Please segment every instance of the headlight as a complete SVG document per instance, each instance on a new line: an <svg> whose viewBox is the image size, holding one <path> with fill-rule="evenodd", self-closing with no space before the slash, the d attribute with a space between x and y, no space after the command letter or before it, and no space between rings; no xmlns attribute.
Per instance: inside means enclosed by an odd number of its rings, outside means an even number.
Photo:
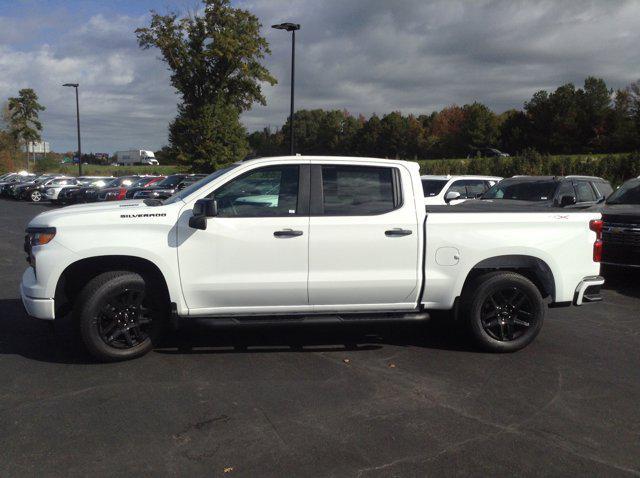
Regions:
<svg viewBox="0 0 640 478"><path fill-rule="evenodd" d="M27 235L28 245L32 247L44 245L48 243L55 237L56 233L56 228L52 227L31 227L26 229Z"/></svg>
<svg viewBox="0 0 640 478"><path fill-rule="evenodd" d="M33 246L39 246L47 244L55 237L56 231L55 227L34 227L30 228L27 228L25 238L24 249L27 255L27 261L34 270L36 270L36 260L32 250Z"/></svg>

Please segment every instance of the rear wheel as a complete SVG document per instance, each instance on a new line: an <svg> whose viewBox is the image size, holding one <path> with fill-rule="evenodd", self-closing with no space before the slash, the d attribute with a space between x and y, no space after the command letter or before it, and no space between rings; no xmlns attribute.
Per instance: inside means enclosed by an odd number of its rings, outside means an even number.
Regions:
<svg viewBox="0 0 640 478"><path fill-rule="evenodd" d="M512 352L523 348L533 341L541 329L544 320L546 308L539 290L529 279L519 274L511 272L493 272L477 278L465 288L462 299L462 312L465 316L472 336L478 345L485 350L496 352Z"/></svg>
<svg viewBox="0 0 640 478"><path fill-rule="evenodd" d="M155 297L140 274L126 271L114 271L101 274L90 281L85 287L79 297L75 308L75 315L83 343L91 354L100 361L119 361L139 357L149 352L159 337L166 321L167 304L163 298Z"/></svg>

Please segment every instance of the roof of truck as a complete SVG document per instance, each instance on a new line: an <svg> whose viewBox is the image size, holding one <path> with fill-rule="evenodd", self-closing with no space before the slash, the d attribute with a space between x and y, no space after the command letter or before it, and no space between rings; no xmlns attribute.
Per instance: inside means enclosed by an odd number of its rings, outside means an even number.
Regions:
<svg viewBox="0 0 640 478"><path fill-rule="evenodd" d="M251 161L266 160L303 160L334 161L357 162L357 161L378 162L382 163L386 162L399 163L405 163L419 166L415 162L396 159L365 157L332 156L330 155L304 155L296 154L296 155L264 157L248 157L239 162L243 163Z"/></svg>
<svg viewBox="0 0 640 478"><path fill-rule="evenodd" d="M509 178L505 178L510 180L513 179L529 180L533 181L540 180L551 180L560 181L564 179L581 179L596 180L604 182L606 180L600 177L583 175L577 175L555 176L549 175L545 176L541 175L540 176L522 175L516 175Z"/></svg>
<svg viewBox="0 0 640 478"><path fill-rule="evenodd" d="M494 180L498 180L498 181L502 179L502 177L489 175L422 175L420 179L444 180L457 179L481 179Z"/></svg>

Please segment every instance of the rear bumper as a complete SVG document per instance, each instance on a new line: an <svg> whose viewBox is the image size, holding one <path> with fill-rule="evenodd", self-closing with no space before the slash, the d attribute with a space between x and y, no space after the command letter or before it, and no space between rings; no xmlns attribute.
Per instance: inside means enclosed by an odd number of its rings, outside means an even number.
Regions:
<svg viewBox="0 0 640 478"><path fill-rule="evenodd" d="M578 285L574 294L573 305L580 306L584 303L598 302L603 300L600 294L601 288L605 281L603 277L599 276L590 276L584 278Z"/></svg>

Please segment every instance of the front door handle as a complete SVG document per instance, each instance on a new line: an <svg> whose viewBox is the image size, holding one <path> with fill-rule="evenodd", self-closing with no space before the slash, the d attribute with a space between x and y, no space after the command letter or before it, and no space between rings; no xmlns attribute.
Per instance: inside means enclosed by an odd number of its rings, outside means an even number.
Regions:
<svg viewBox="0 0 640 478"><path fill-rule="evenodd" d="M280 238L297 237L303 235L303 231L288 229L283 229L285 230L280 230L273 233L276 238Z"/></svg>
<svg viewBox="0 0 640 478"><path fill-rule="evenodd" d="M410 235L412 234L412 231L410 230L398 228L396 228L389 230L385 231L385 235L388 237L398 237Z"/></svg>

